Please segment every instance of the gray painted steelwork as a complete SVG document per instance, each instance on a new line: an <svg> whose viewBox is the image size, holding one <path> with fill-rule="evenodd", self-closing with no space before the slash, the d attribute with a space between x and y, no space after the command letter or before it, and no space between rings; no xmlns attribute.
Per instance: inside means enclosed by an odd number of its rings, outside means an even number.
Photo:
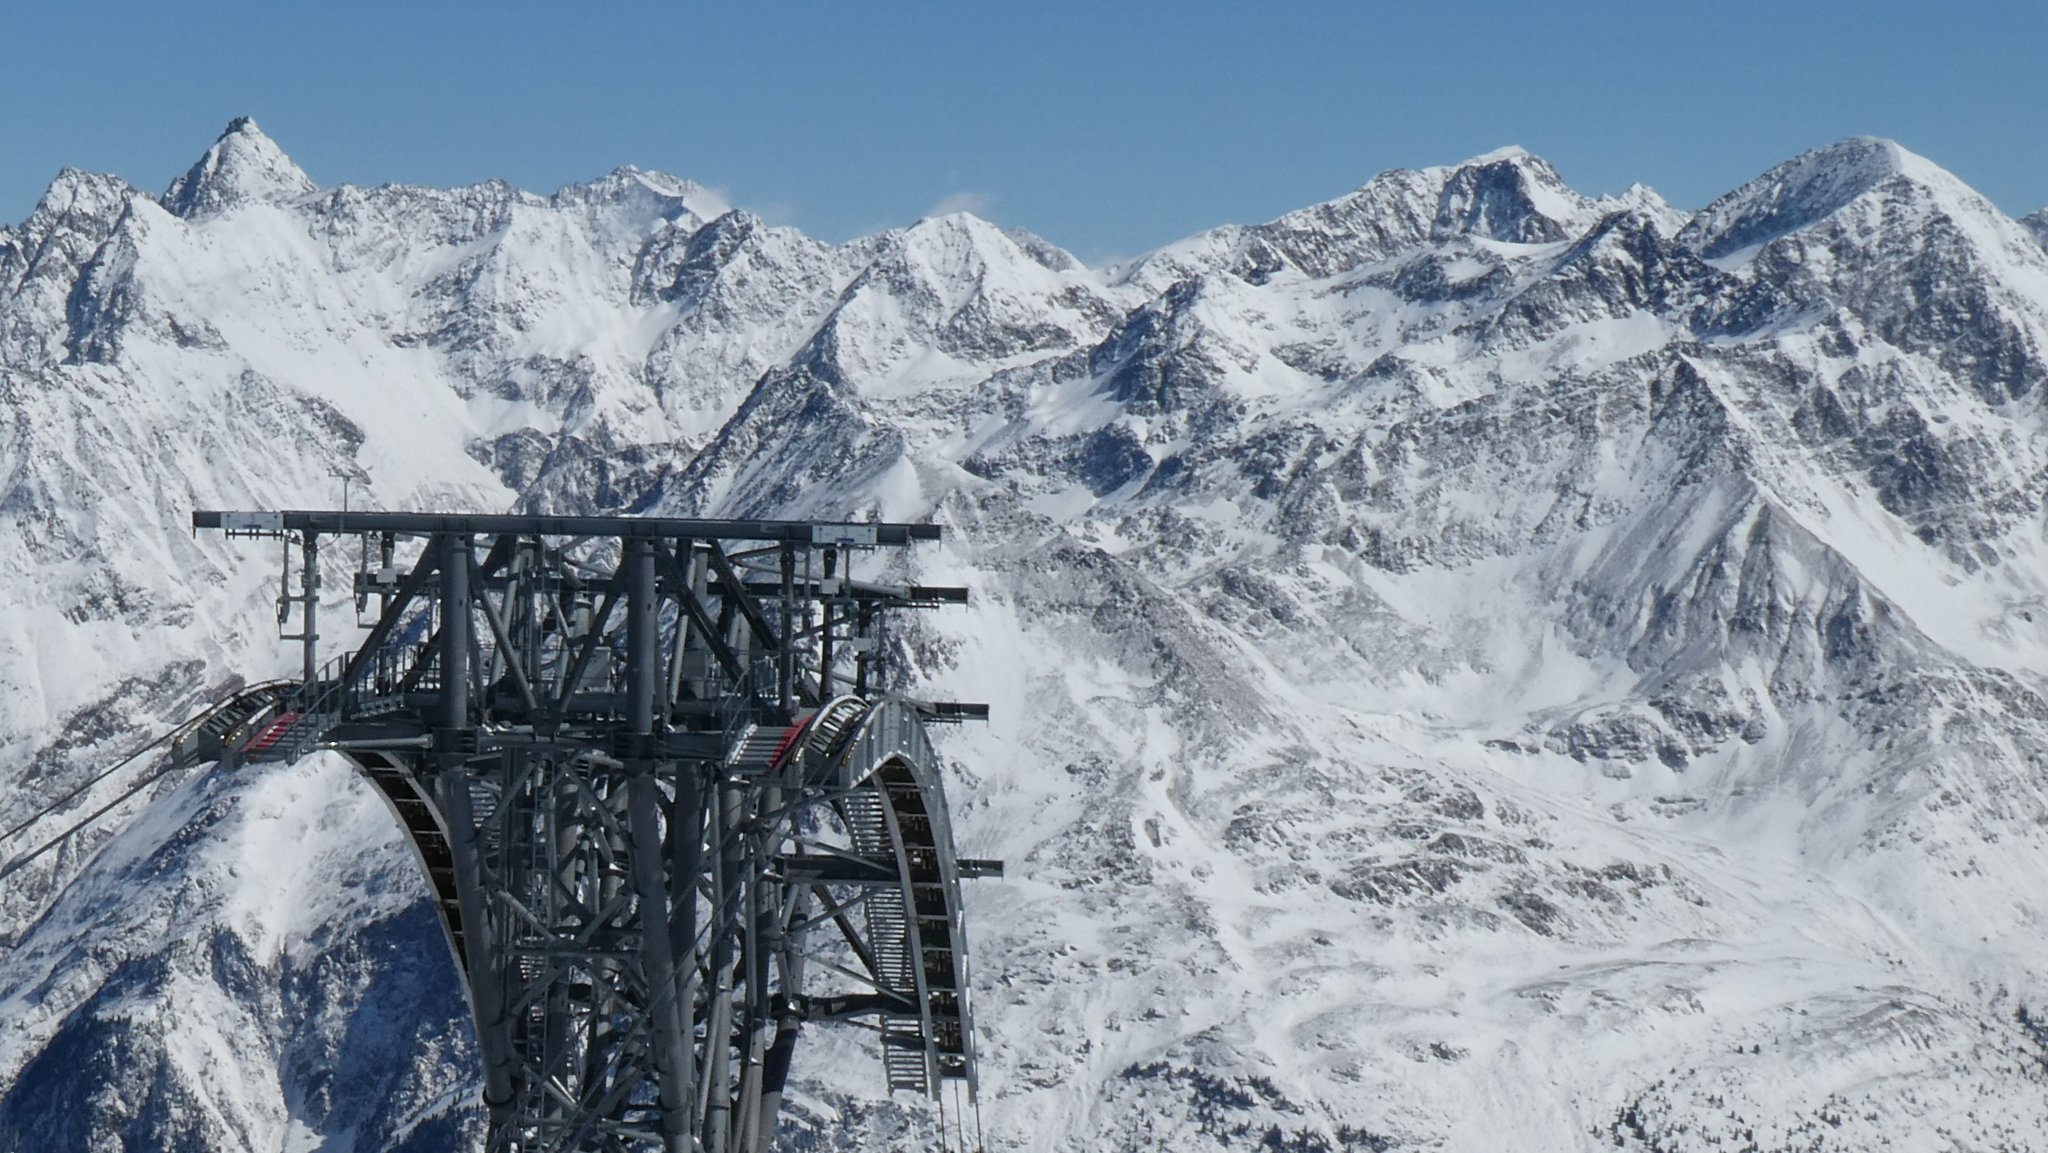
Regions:
<svg viewBox="0 0 2048 1153"><path fill-rule="evenodd" d="M390 532L411 536L463 533L478 535L524 534L557 537L787 541L826 546L898 545L941 538L940 526L925 524L884 524L793 521L705 520L674 518L317 510L254 512L200 510L193 513L193 528L255 533L304 532L332 535Z"/></svg>
<svg viewBox="0 0 2048 1153"><path fill-rule="evenodd" d="M936 1095L947 1081L976 1088L970 990L959 880L1000 870L993 862L957 860L927 721L986 714L979 705L919 703L889 696L876 628L887 609L963 602L965 591L849 580L854 553L938 536L936 526L336 512L196 513L194 526L296 541L302 554L300 609L309 670L321 539L361 535L357 609L378 603L364 645L236 722L232 759L281 759L330 748L351 758L403 823L428 878L475 1015L492 1149L752 1153L769 1148L798 1033L807 1021L864 1018L879 1035L887 1088Z"/></svg>

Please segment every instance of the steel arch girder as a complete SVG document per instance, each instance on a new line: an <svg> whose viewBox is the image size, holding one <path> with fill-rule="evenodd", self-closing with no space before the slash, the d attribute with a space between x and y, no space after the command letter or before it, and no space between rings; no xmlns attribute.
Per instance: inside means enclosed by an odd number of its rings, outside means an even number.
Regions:
<svg viewBox="0 0 2048 1153"><path fill-rule="evenodd" d="M919 1031L926 1049L924 1092L936 1093L941 1080L964 1080L976 1090L970 978L958 863L938 760L915 705L896 697L873 703L841 746L835 749L805 749L807 763L797 766L807 787L843 796L868 790L881 802L897 870L897 887L905 912L907 947L914 960L914 988L892 991L911 996L917 1007ZM929 854L929 877L913 872L914 854Z"/></svg>
<svg viewBox="0 0 2048 1153"><path fill-rule="evenodd" d="M914 1008L916 1033L924 1052L921 1091L934 1094L945 1079L975 1082L970 991L958 869L937 757L915 706L894 697L876 702L841 697L818 714L825 717L835 705L858 718L827 748L812 739L795 743L778 774L794 788L796 802L859 794L872 798L884 815L892 888L901 897L910 985L875 1000L868 1010L903 1019L901 1010ZM479 1016L471 960L488 965L501 959L471 955L473 942L489 948L492 926L466 923L459 895L457 849L427 761L420 753L326 745L341 754L376 791L398 823L427 881L483 1047L498 1048ZM511 916L505 907L491 906L488 918ZM844 1016L829 1009L816 1015L822 1021ZM789 887L814 882L788 875ZM705 845L707 865L716 845Z"/></svg>

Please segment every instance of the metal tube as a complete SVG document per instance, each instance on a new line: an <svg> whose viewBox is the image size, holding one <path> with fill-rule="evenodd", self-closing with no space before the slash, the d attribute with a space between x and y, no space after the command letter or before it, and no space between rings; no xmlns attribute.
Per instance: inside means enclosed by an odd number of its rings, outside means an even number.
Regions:
<svg viewBox="0 0 2048 1153"><path fill-rule="evenodd" d="M682 607L682 600L691 594L688 588L677 589L678 600L665 696L664 710L672 715L675 703L682 697L682 683L690 626L690 617ZM673 571L687 572L689 548L688 541L678 542Z"/></svg>
<svg viewBox="0 0 2048 1153"><path fill-rule="evenodd" d="M707 562L702 552L693 546L690 552L690 559L684 570L688 585L688 595L682 600L686 606L695 606L700 614L707 595L708 583L706 574ZM701 699L714 695L715 676L707 660L703 675L696 679L693 685L693 693ZM706 630L703 621L693 619L701 648L708 652L714 652L715 643L723 639L714 630Z"/></svg>
<svg viewBox="0 0 2048 1153"><path fill-rule="evenodd" d="M737 965L733 941L743 930L744 811L742 787L729 783L719 790L719 838L722 844L718 862L716 893L720 902L713 931L712 972L715 983L710 1028L707 1032L705 1074L709 1098L706 1120L708 1153L729 1153L731 1132L732 1091L729 1087L733 1017L733 988Z"/></svg>
<svg viewBox="0 0 2048 1153"><path fill-rule="evenodd" d="M695 989L697 977L696 952L698 882L703 870L707 793L699 765L687 762L678 767L669 826L670 888L670 946L672 963L676 965L672 988L676 1003L681 1011L681 1074L693 1105L698 1099L694 1039L698 1022Z"/></svg>
<svg viewBox="0 0 2048 1153"><path fill-rule="evenodd" d="M470 544L466 537L452 534L442 537L440 658L441 690L439 727L446 730L467 729L469 722L469 656L471 648L471 614L469 580Z"/></svg>
<svg viewBox="0 0 2048 1153"><path fill-rule="evenodd" d="M739 1132L736 1147L742 1153L755 1153L760 1111L761 1065L765 1049L762 1033L764 1020L767 941L762 929L762 891L766 883L759 878L762 864L758 834L746 837L751 859L743 871L746 877L741 965L746 975L745 1034L739 1086L734 1105ZM771 811L765 796L762 811Z"/></svg>
<svg viewBox="0 0 2048 1153"><path fill-rule="evenodd" d="M380 535L379 554L380 561L379 574L379 611L381 616L390 608L391 584L386 580L387 576L395 576L394 554L395 548L395 535L389 532Z"/></svg>
<svg viewBox="0 0 2048 1153"><path fill-rule="evenodd" d="M696 1096L687 1082L690 1063L688 1041L682 1030L670 938L670 914L663 874L662 845L658 816L660 794L650 763L640 762L628 782L628 804L642 952L652 1019L652 1030L662 1111L661 1126L667 1153L689 1153L692 1105Z"/></svg>
<svg viewBox="0 0 2048 1153"><path fill-rule="evenodd" d="M856 629L855 636L863 640L864 645L856 648L856 670L854 686L856 695L865 698L869 695L870 668L873 656L872 649L864 646L873 642L871 634L873 613L870 606L863 604L856 611Z"/></svg>
<svg viewBox="0 0 2048 1153"><path fill-rule="evenodd" d="M747 1047L743 1054L741 1080L735 1103L735 1122L740 1127L733 1147L741 1153L758 1153L757 1139L760 1117L760 1068L763 1055L759 1029L749 1027L747 1031Z"/></svg>
<svg viewBox="0 0 2048 1153"><path fill-rule="evenodd" d="M687 1043L681 1028L670 934L669 890L664 877L664 848L659 821L661 797L649 751L654 730L654 697L660 673L654 546L650 540L629 538L623 542L628 592L627 633L627 723L633 746L627 764L628 814L643 963L649 996L662 1117L661 1126L667 1153L689 1153L693 1093L686 1081L689 1062Z"/></svg>
<svg viewBox="0 0 2048 1153"><path fill-rule="evenodd" d="M318 667L316 648L319 576L318 565L318 534L308 530L302 536L302 576L303 632L302 636L304 681L310 686L316 678Z"/></svg>
<svg viewBox="0 0 2048 1153"><path fill-rule="evenodd" d="M819 695L821 703L827 703L837 695L832 674L834 659L834 598L826 595L821 602L822 624L819 634ZM838 549L826 548L822 560L824 582L828 584L837 578Z"/></svg>
<svg viewBox="0 0 2048 1153"><path fill-rule="evenodd" d="M805 950L807 931L801 927L810 917L810 897L806 890L792 903L779 952L783 995L778 1000L777 1029L774 1041L765 1057L762 1074L758 1150L764 1153L772 1143L785 1086L802 1024L794 999L803 986Z"/></svg>
<svg viewBox="0 0 2048 1153"><path fill-rule="evenodd" d="M469 540L453 534L441 538L441 692L435 737L439 802L447 824L468 962L468 981L485 1069L485 1100L496 1128L510 1126L515 1106L511 1073L516 1059L505 1019L494 936L490 925L469 785L466 747L475 736L469 728L469 673L470 635Z"/></svg>
<svg viewBox="0 0 2048 1153"><path fill-rule="evenodd" d="M780 554L781 600L781 630L778 635L781 640L778 667L778 706L786 712L791 708L794 696L795 659L796 653L794 599L795 554L793 545L785 544Z"/></svg>
<svg viewBox="0 0 2048 1153"><path fill-rule="evenodd" d="M627 635L627 722L631 733L642 736L653 733L654 701L659 674L659 642L658 638L654 546L648 539L629 539L623 541L628 591Z"/></svg>

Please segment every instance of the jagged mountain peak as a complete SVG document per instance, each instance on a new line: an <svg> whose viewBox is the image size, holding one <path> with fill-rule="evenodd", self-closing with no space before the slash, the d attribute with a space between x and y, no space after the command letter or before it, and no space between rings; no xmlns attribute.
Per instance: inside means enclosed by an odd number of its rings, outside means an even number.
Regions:
<svg viewBox="0 0 2048 1153"><path fill-rule="evenodd" d="M1683 229L1680 239L1709 259L1721 258L1814 225L1878 189L1903 180L1925 194L1952 204L1965 201L1987 208L1980 197L1945 169L1883 137L1852 137L1804 153L1782 163L1709 204Z"/></svg>
<svg viewBox="0 0 2048 1153"><path fill-rule="evenodd" d="M118 217L129 199L139 194L138 190L120 178L112 175L93 173L67 167L60 170L39 199L35 208L19 230L26 235L37 235L61 221L93 219L109 224Z"/></svg>
<svg viewBox="0 0 2048 1153"><path fill-rule="evenodd" d="M1533 160L1542 163L1541 159L1519 144L1509 144L1469 158L1451 168L1460 168L1485 165L1505 161L1528 161Z"/></svg>
<svg viewBox="0 0 2048 1153"><path fill-rule="evenodd" d="M1552 243L1576 236L1616 203L1592 201L1569 187L1549 162L1518 146L1507 146L1455 165L1385 170L1349 193L1252 226L1227 225L1167 246L1134 261L1117 279L1158 291L1190 276L1225 270L1256 285L1289 273L1321 278L1395 257L1425 244L1467 237L1510 243Z"/></svg>
<svg viewBox="0 0 2048 1153"><path fill-rule="evenodd" d="M1050 271L1079 271L1082 263L1054 245L1022 229L1006 229L969 212L951 212L924 217L905 228L888 235L884 243L885 260L891 257L934 269L973 270L971 276L989 268L1038 268Z"/></svg>
<svg viewBox="0 0 2048 1153"><path fill-rule="evenodd" d="M1640 212L1654 221L1660 234L1666 237L1674 237L1690 219L1690 214L1675 208L1656 189L1641 183L1634 183L1617 196L1606 198L1600 203L1615 210Z"/></svg>
<svg viewBox="0 0 2048 1153"><path fill-rule="evenodd" d="M2017 222L2025 228L2044 248L2048 248L2048 206L2020 218Z"/></svg>
<svg viewBox="0 0 2048 1153"><path fill-rule="evenodd" d="M769 226L760 216L743 209L731 209L692 229L685 220L677 222L650 241L637 262L635 291L642 299L683 300L694 306L721 284L727 292L754 301L756 290L797 280L809 280L822 292L825 285L817 283L823 267L831 264L830 248L792 228ZM757 284L753 273L757 268L766 279ZM763 317L777 314L780 307L770 307ZM736 300L728 299L727 306L738 306Z"/></svg>
<svg viewBox="0 0 2048 1153"><path fill-rule="evenodd" d="M991 242L1000 237L1007 239L1003 228L969 211L952 211L926 215L897 231L897 235L909 241L921 242L935 240L946 243L960 241L979 245Z"/></svg>
<svg viewBox="0 0 2048 1153"><path fill-rule="evenodd" d="M1063 248L1021 227L1013 227L1002 230L1010 240L1040 264L1054 271L1082 271L1087 267L1081 260Z"/></svg>
<svg viewBox="0 0 2048 1153"><path fill-rule="evenodd" d="M213 215L243 203L287 200L317 191L317 184L248 116L233 119L217 140L189 170L170 185L161 200L165 207L176 215L190 220Z"/></svg>
<svg viewBox="0 0 2048 1153"><path fill-rule="evenodd" d="M1579 201L1586 200L1569 186L1548 159L1519 145L1509 144L1468 158L1453 164L1432 166L1421 170L1446 185L1461 173L1488 171L1512 170L1547 191L1565 195Z"/></svg>
<svg viewBox="0 0 2048 1153"><path fill-rule="evenodd" d="M1508 243L1550 243L1570 238L1585 222L1593 203L1569 187L1549 163L1515 145L1490 152L1448 169L1431 231L1437 239L1465 234Z"/></svg>
<svg viewBox="0 0 2048 1153"><path fill-rule="evenodd" d="M1139 257L1118 271L1114 280L1158 292L1196 275L1226 271L1255 284L1289 273L1326 276L1385 259L1426 239L1441 185L1426 172L1396 168L1379 174L1352 192L1255 225L1225 225L1170 244Z"/></svg>
<svg viewBox="0 0 2048 1153"><path fill-rule="evenodd" d="M665 173L624 165L596 179L565 184L547 199L556 205L598 205L631 202L668 202L676 209L688 211L702 221L709 221L730 212L733 208L725 196L701 184Z"/></svg>

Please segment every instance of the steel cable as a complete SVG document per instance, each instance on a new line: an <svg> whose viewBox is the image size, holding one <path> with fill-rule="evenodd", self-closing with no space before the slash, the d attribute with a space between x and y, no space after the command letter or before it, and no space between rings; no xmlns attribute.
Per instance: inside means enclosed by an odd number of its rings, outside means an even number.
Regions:
<svg viewBox="0 0 2048 1153"><path fill-rule="evenodd" d="M0 843L4 843L60 809L83 793L102 783L145 754L157 748L176 735L191 721L187 721L128 753L107 770L81 783L36 812L0 834Z"/></svg>
<svg viewBox="0 0 2048 1153"><path fill-rule="evenodd" d="M0 834L1 845L58 811L81 795L112 778L149 753L175 741L227 705L240 698L274 687L271 683L254 687L206 706L189 718L128 753L106 770L86 780ZM73 824L62 833L0 867L1 881L101 818L145 787L159 780L179 766L175 759L167 758L163 764L113 799Z"/></svg>
<svg viewBox="0 0 2048 1153"><path fill-rule="evenodd" d="M0 880L3 880L53 848L62 844L138 793L144 788L155 783L180 766L176 759L166 758L153 773L148 773L113 799L75 823L61 833L25 854L17 857L0 867Z"/></svg>

